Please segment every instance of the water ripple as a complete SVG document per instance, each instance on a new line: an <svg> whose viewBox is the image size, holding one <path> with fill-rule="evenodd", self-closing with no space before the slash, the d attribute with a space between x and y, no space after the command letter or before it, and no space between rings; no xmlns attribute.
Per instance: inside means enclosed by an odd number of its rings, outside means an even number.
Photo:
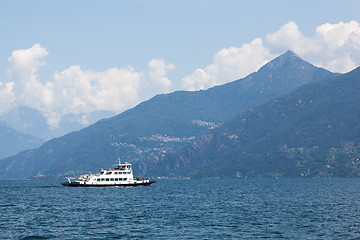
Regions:
<svg viewBox="0 0 360 240"><path fill-rule="evenodd" d="M215 180L161 180L149 187L127 188L72 188L60 186L57 181L1 181L0 194L0 239L7 239L257 239L261 238L280 239L360 239L360 179L217 179Z"/></svg>

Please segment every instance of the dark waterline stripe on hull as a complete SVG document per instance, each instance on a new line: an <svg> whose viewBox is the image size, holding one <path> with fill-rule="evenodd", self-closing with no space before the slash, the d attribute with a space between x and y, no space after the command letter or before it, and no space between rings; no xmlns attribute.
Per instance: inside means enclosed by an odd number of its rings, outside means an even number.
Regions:
<svg viewBox="0 0 360 240"><path fill-rule="evenodd" d="M64 186L77 187L112 187L116 186L123 187L143 186L149 186L151 184L157 182L155 181L149 181L151 182L144 183L126 184L101 184L84 184L68 183L69 182L60 183Z"/></svg>

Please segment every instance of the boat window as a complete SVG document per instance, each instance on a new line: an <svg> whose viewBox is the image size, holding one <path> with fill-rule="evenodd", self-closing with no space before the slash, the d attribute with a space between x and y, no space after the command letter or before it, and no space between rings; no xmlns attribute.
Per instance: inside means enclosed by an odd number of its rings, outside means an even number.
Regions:
<svg viewBox="0 0 360 240"><path fill-rule="evenodd" d="M119 172L114 172L115 175L119 174L117 173Z"/></svg>
<svg viewBox="0 0 360 240"><path fill-rule="evenodd" d="M109 178L106 178L106 181L109 181Z"/></svg>
<svg viewBox="0 0 360 240"><path fill-rule="evenodd" d="M110 181L114 181L114 178L111 178Z"/></svg>
<svg viewBox="0 0 360 240"><path fill-rule="evenodd" d="M122 174L122 172L119 172L119 174Z"/></svg>
<svg viewBox="0 0 360 240"><path fill-rule="evenodd" d="M104 172L100 172L100 174L104 174Z"/></svg>
<svg viewBox="0 0 360 240"><path fill-rule="evenodd" d="M105 178L102 178L101 181L105 181Z"/></svg>
<svg viewBox="0 0 360 240"><path fill-rule="evenodd" d="M106 175L111 175L112 172L107 172Z"/></svg>
<svg viewBox="0 0 360 240"><path fill-rule="evenodd" d="M125 181L128 179L126 178L122 179Z"/></svg>
<svg viewBox="0 0 360 240"><path fill-rule="evenodd" d="M115 181L118 181L118 178L115 178Z"/></svg>
<svg viewBox="0 0 360 240"><path fill-rule="evenodd" d="M100 178L98 178L97 181L100 181Z"/></svg>

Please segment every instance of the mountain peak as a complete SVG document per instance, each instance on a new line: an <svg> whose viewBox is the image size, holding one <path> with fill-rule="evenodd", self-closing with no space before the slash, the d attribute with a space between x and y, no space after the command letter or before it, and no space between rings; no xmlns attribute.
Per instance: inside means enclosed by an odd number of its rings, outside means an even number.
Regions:
<svg viewBox="0 0 360 240"><path fill-rule="evenodd" d="M309 65L313 65L311 64L306 61L302 59L294 52L290 50L289 50L287 51L283 54L281 55L277 58L276 59L280 60L296 62L301 63L299 62L305 63Z"/></svg>
<svg viewBox="0 0 360 240"><path fill-rule="evenodd" d="M296 67L300 65L303 66L305 65L309 67L311 67L309 66L316 67L302 59L292 51L290 50L288 50L288 51L276 58L271 61L262 68L270 68L270 69L286 67Z"/></svg>
<svg viewBox="0 0 360 240"><path fill-rule="evenodd" d="M360 166L355 163L360 153L359 136L360 97L357 91L360 85L360 67L349 73L304 86L288 94L268 102L240 115L226 123L216 130L193 141L181 153L169 160L176 164L167 166L167 169L172 169L174 176L179 175L187 177L217 177L230 176L257 177L261 176L282 177L322 177L326 176L335 177L355 177L360 175Z"/></svg>
<svg viewBox="0 0 360 240"><path fill-rule="evenodd" d="M297 57L298 57L297 54L296 54L292 51L290 50L288 50L282 55L281 56Z"/></svg>
<svg viewBox="0 0 360 240"><path fill-rule="evenodd" d="M284 74L282 73L286 72L289 74L302 74L305 72L309 73L310 72L314 72L316 68L317 69L322 70L320 71L330 73L329 71L322 68L317 67L306 61L300 58L297 54L290 50L288 50L283 54L274 59L266 64L261 68L260 68L258 72L266 73L269 72L276 72L279 74Z"/></svg>

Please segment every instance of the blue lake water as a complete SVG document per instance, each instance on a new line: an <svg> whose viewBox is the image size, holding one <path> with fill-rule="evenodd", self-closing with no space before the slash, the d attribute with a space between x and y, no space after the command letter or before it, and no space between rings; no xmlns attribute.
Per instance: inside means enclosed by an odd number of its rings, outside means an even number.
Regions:
<svg viewBox="0 0 360 240"><path fill-rule="evenodd" d="M278 239L360 239L360 179L205 179L197 180L160 180L149 187L141 187L123 188L119 187L97 188L74 188L61 186L59 181L50 180L42 181L0 181L0 239L259 239L263 238Z"/></svg>

